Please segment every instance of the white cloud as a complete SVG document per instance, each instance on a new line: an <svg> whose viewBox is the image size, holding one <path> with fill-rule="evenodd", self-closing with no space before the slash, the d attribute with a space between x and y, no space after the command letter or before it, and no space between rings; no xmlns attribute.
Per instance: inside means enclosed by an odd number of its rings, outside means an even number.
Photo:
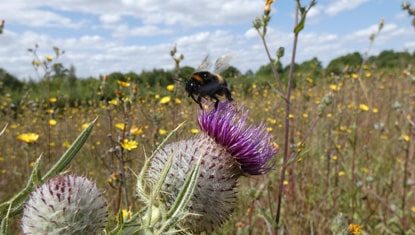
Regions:
<svg viewBox="0 0 415 235"><path fill-rule="evenodd" d="M335 0L337 1L333 1L330 5L327 6L325 10L326 14L331 15L331 16L339 14L340 12L354 9L358 7L364 3L370 1L368 0Z"/></svg>
<svg viewBox="0 0 415 235"><path fill-rule="evenodd" d="M99 18L102 23L105 24L113 24L119 22L121 20L121 16L117 14L101 14Z"/></svg>
<svg viewBox="0 0 415 235"><path fill-rule="evenodd" d="M75 28L79 28L83 23L82 21L78 22L75 22L68 18L55 13L51 11L40 8L34 3L30 3L27 1L0 1L0 9L6 9L1 11L1 17L6 20L7 23L16 23L29 26L36 27L52 27Z"/></svg>
<svg viewBox="0 0 415 235"><path fill-rule="evenodd" d="M143 37L148 36L163 35L172 33L172 30L168 29L162 29L156 26L152 25L146 25L139 27L134 27L132 28L125 24L120 24L122 25L117 25L113 27L108 27L113 30L112 36L120 38L133 37Z"/></svg>
<svg viewBox="0 0 415 235"><path fill-rule="evenodd" d="M415 42L407 42L404 44L404 48L409 49L415 49Z"/></svg>
<svg viewBox="0 0 415 235"><path fill-rule="evenodd" d="M173 63L169 54L171 47L176 43L180 53L185 54L183 65L198 66L207 53L213 60L221 55L230 53L233 57L231 64L243 71L255 69L268 62L266 54L257 32L251 26L252 17L262 14L263 0L230 0L226 2L202 0L197 2L190 0L125 0L121 2L117 0L87 0L45 0L32 5L28 0L0 1L0 9L7 9L5 32L0 37L0 65L20 77L35 76L31 64L32 56L25 50L38 43L40 47L39 55L53 54L52 46L57 46L67 51L61 61L67 66L74 64L79 76L95 76L116 71L126 72L131 71L139 72L144 69L161 68L173 68ZM335 30L330 32L314 31L313 27L308 27L300 34L297 62L317 56L324 64L334 57L354 51L365 51L369 43L369 35L377 31L377 24L351 32L342 32ZM413 39L413 30L408 23L406 27L390 23L385 25L374 46L373 53L385 49L414 48ZM275 27L273 22L267 32L267 39L272 56L279 47L285 47L286 53L283 59L284 64L288 64L293 36L292 31ZM309 14L310 19L317 19L319 15L339 13L335 6L342 11L366 2L352 0L347 2L349 8L342 6L346 1L338 1L330 5L327 11L324 6L316 6ZM74 19L79 15L88 15L88 22L93 23L97 20L99 24L90 24L73 34L60 28L51 35L42 26L75 27L82 25L84 18ZM9 28L7 22L17 23L28 27L23 29ZM11 14L12 10L19 12L30 12L25 18L19 18L19 14ZM246 27L240 27L242 22Z"/></svg>

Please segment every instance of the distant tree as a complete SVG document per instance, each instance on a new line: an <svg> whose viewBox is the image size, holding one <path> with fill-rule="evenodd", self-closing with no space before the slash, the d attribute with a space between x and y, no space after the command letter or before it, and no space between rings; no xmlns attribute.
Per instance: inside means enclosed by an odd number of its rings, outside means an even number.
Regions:
<svg viewBox="0 0 415 235"><path fill-rule="evenodd" d="M163 69L154 69L151 71L142 71L141 75L140 73L140 78L142 79L144 83L146 83L150 86L160 85L164 86L173 83L173 73L170 71L166 71Z"/></svg>
<svg viewBox="0 0 415 235"><path fill-rule="evenodd" d="M188 79L195 71L196 70L192 67L188 66L184 66L180 68L179 77L182 78Z"/></svg>
<svg viewBox="0 0 415 235"><path fill-rule="evenodd" d="M266 64L268 65L263 65L256 71L255 75L258 76L272 76L273 72L271 66L271 64ZM281 63L279 62L277 66L278 73L282 73L283 71L283 67Z"/></svg>
<svg viewBox="0 0 415 235"><path fill-rule="evenodd" d="M249 77L255 76L254 75L254 74L252 70L251 69L247 70L244 74L244 76Z"/></svg>
<svg viewBox="0 0 415 235"><path fill-rule="evenodd" d="M139 75L136 73L132 71L129 72L125 74L124 75L125 78L127 78L127 80L137 83L142 83L142 82Z"/></svg>
<svg viewBox="0 0 415 235"><path fill-rule="evenodd" d="M125 79L125 77L123 73L119 72L114 72L108 75L108 80L111 81L115 81L120 80L124 81Z"/></svg>
<svg viewBox="0 0 415 235"><path fill-rule="evenodd" d="M19 90L23 87L24 83L20 81L14 76L9 73L3 69L0 68L0 90L3 88L9 88L12 90Z"/></svg>
<svg viewBox="0 0 415 235"><path fill-rule="evenodd" d="M321 61L320 61L315 57L310 60L305 61L298 65L295 71L296 71L296 74L298 74L303 77L308 77L312 79L314 81L322 75L323 69Z"/></svg>
<svg viewBox="0 0 415 235"><path fill-rule="evenodd" d="M237 68L233 66L229 66L226 70L221 73L221 75L225 78L231 78L238 77L242 74L241 73Z"/></svg>
<svg viewBox="0 0 415 235"><path fill-rule="evenodd" d="M348 67L354 69L358 69L362 63L363 59L362 55L358 52L354 52L354 53L349 54L333 59L328 65L326 69L327 73L333 73L338 74L342 73L345 68Z"/></svg>
<svg viewBox="0 0 415 235"><path fill-rule="evenodd" d="M371 63L376 64L377 67L382 68L389 68L387 69L396 68L400 68L405 67L410 64L414 64L415 62L415 57L408 52L395 52L392 50L386 50L381 52L378 56L373 56L368 59L368 62Z"/></svg>

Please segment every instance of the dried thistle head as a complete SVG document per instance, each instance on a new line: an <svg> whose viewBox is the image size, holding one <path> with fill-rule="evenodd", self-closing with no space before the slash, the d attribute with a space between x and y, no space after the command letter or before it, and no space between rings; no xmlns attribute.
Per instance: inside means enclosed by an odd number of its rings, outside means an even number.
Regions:
<svg viewBox="0 0 415 235"><path fill-rule="evenodd" d="M69 175L58 176L50 180L35 190L31 195L24 207L22 222L23 234L95 234L101 232L105 226L107 219L107 205L101 193L93 183L84 177Z"/></svg>

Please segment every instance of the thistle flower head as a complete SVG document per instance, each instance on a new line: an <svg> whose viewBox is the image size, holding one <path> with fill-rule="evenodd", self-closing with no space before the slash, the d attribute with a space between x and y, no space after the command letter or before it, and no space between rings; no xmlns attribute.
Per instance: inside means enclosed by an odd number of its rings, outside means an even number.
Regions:
<svg viewBox="0 0 415 235"><path fill-rule="evenodd" d="M148 174L149 181L155 183L160 177L166 163L172 158L172 163L161 191L166 192L165 197L167 206L172 205L184 183L186 175L201 156L200 173L193 195L188 204L188 211L199 216L187 216L184 226L194 233L206 232L210 233L228 219L235 207L236 199L236 187L238 178L245 173L252 175L265 174L270 168L269 160L277 151L272 147L270 136L263 125L257 127L245 125L248 113L242 109L227 103L220 103L216 109L199 113L198 120L202 133L191 139L172 143L165 146L156 153L152 159Z"/></svg>
<svg viewBox="0 0 415 235"><path fill-rule="evenodd" d="M247 126L246 121L249 112L240 107L237 107L229 102L219 103L218 108L208 111L203 110L199 114L198 120L200 128L218 143L226 148L229 153L233 156L240 165L242 172L252 175L258 175L266 173L271 169L270 164L270 160L276 151L271 142L271 137L263 124L256 127L252 126Z"/></svg>
<svg viewBox="0 0 415 235"><path fill-rule="evenodd" d="M31 195L24 207L22 222L23 234L93 234L98 233L104 228L107 218L107 207L102 195L93 182L85 178L71 175L55 177L35 190Z"/></svg>

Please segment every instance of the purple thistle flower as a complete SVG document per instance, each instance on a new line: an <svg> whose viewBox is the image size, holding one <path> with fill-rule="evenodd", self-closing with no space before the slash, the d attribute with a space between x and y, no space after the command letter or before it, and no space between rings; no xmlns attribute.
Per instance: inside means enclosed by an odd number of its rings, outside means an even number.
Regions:
<svg viewBox="0 0 415 235"><path fill-rule="evenodd" d="M199 113L198 120L203 133L191 139L179 141L166 145L154 155L148 173L148 179L153 183L157 182L164 167L169 158L173 157L172 165L162 187L165 197L167 206L171 205L176 198L192 165L196 163L198 158L202 156L200 168L200 173L194 193L188 205L188 211L199 216L188 216L183 224L192 233L197 233L205 232L209 234L228 219L235 207L236 201L236 189L238 178L245 173L251 175L257 175L264 174L270 170L272 165L270 161L276 150L271 143L271 137L262 124L257 127L245 125L248 112L228 102L220 103L216 109Z"/></svg>
<svg viewBox="0 0 415 235"><path fill-rule="evenodd" d="M246 120L249 112L240 107L238 108L229 102L223 102L218 104L218 108L208 111L203 110L199 113L198 120L200 128L216 141L219 144L225 147L230 154L238 161L243 172L252 175L259 175L267 173L271 168L270 158L277 153L271 142L271 136L266 130L265 126L262 124L257 127L246 125Z"/></svg>

